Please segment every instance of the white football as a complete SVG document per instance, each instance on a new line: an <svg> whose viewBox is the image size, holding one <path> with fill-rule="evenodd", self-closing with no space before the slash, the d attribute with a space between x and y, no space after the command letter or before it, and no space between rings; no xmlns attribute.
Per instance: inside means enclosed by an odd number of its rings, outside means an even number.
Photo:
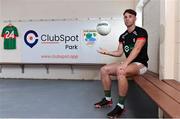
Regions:
<svg viewBox="0 0 180 119"><path fill-rule="evenodd" d="M111 28L110 24L106 21L100 21L102 22L98 23L96 29L99 34L103 36L107 35L111 32Z"/></svg>

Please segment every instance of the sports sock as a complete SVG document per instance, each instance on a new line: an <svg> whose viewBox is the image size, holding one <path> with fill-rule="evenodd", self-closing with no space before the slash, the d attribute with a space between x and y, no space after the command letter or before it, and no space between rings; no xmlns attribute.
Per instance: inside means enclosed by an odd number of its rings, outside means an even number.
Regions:
<svg viewBox="0 0 180 119"><path fill-rule="evenodd" d="M104 92L106 100L111 101L111 90L104 90Z"/></svg>
<svg viewBox="0 0 180 119"><path fill-rule="evenodd" d="M126 96L119 96L118 99L118 104L117 105L121 107L123 109L124 108L124 104Z"/></svg>

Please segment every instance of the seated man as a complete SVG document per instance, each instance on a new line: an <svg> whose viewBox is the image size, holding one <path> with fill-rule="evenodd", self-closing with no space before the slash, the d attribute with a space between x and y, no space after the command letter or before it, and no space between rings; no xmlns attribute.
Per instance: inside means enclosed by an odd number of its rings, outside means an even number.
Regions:
<svg viewBox="0 0 180 119"><path fill-rule="evenodd" d="M128 76L132 76L144 74L147 70L148 65L147 62L149 58L148 57L147 50L148 42L147 44L148 39L148 35L145 29L139 27L135 25L136 17L136 13L135 11L131 9L126 9L123 15L125 24L127 26L127 30L119 37L119 45L117 50L115 51L111 51L111 52L105 49L99 48L98 52L105 55L108 55L117 57L122 56L123 52L125 53L126 59L126 60L120 63L116 63L108 64L102 67L100 73L105 96L102 100L94 104L96 108L100 108L107 105L110 106L112 105L111 92L111 81L110 77L111 75L115 75L117 76L118 84L118 89L119 95L118 102L115 108L110 112L106 115L110 118L114 118L120 116L124 109L124 104L127 93L128 87L128 83L127 78Z"/></svg>

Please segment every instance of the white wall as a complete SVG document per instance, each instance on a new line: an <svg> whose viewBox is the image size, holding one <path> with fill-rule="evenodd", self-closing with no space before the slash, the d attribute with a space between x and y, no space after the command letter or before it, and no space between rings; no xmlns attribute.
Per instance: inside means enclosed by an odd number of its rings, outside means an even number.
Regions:
<svg viewBox="0 0 180 119"><path fill-rule="evenodd" d="M124 10L124 9L128 8L132 8L134 3L133 0L12 0L2 0L3 18L6 19L46 19L71 18L77 18L98 17L119 17Z"/></svg>
<svg viewBox="0 0 180 119"><path fill-rule="evenodd" d="M125 9L130 8L135 8L135 0L1 0L2 9L1 14L2 12L2 20L19 20L42 19L52 19L73 18L82 18L105 17L116 17L120 18ZM95 66L81 65L51 65L47 66L43 65L24 65L24 67L21 65L1 65L0 70L0 78L22 78L45 79L99 79L99 72L100 66L94 65ZM112 44L115 50L117 45L118 44ZM109 46L109 44L104 44L104 46ZM120 60L122 59L117 59Z"/></svg>
<svg viewBox="0 0 180 119"><path fill-rule="evenodd" d="M177 15L176 20L176 24L177 28L176 26L177 33L176 31L177 37L176 35L177 40L176 41L177 52L176 59L177 57L176 68L176 81L177 79L180 83L180 10L179 12L180 5L180 1L178 0L177 1L177 5L176 8L177 6L176 11Z"/></svg>
<svg viewBox="0 0 180 119"><path fill-rule="evenodd" d="M160 34L160 0L151 0L144 6L143 17L143 27L147 30L149 38L148 39L148 47L149 63L148 61L149 66L149 70L156 73L159 73L159 50Z"/></svg>
<svg viewBox="0 0 180 119"><path fill-rule="evenodd" d="M0 0L0 24L2 21L2 0Z"/></svg>
<svg viewBox="0 0 180 119"><path fill-rule="evenodd" d="M177 0L161 0L160 9L160 24L161 28L160 41L160 78L163 79L175 79L176 65L176 50L177 52L176 43L176 10Z"/></svg>

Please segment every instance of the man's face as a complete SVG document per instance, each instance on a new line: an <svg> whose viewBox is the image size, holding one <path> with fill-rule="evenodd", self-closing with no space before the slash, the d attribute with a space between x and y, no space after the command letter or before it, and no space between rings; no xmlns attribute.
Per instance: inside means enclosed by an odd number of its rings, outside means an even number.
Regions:
<svg viewBox="0 0 180 119"><path fill-rule="evenodd" d="M124 16L124 21L126 26L129 27L130 27L135 24L136 18L136 16L128 13L125 13Z"/></svg>

